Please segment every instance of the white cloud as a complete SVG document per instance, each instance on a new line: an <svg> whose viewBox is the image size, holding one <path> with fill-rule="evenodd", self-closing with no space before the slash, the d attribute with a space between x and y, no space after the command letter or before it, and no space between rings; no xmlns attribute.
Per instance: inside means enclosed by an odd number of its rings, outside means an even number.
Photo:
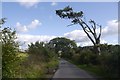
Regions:
<svg viewBox="0 0 120 80"><path fill-rule="evenodd" d="M49 35L29 35L29 34L17 34L17 36L18 38L17 38L17 41L20 41L21 43L24 43L22 45L20 45L20 49L22 49L24 50L28 48L28 44L30 44L32 42L32 43L35 43L36 41L40 41L40 42L49 42L51 39L58 37L58 36L49 36ZM86 41L86 42L77 42L77 44L78 46L89 46L94 44L92 44L90 41ZM106 41L105 40L101 40L101 43L106 43ZM60 36L59 36L60 37Z"/></svg>
<svg viewBox="0 0 120 80"><path fill-rule="evenodd" d="M89 39L83 30L75 30L64 34L64 36L72 40L75 40L76 41L78 45L83 46L92 45L91 41ZM109 22L108 20L106 27L103 27L102 31L102 35L101 40L102 38L101 43L104 44L102 43L106 43L108 42L103 39L110 36L113 36L114 40L115 38L116 40L115 35L118 35L118 21L116 20L110 20ZM97 32L99 32L99 29L97 29Z"/></svg>
<svg viewBox="0 0 120 80"><path fill-rule="evenodd" d="M53 2L52 1L51 6L56 6L57 4L57 2Z"/></svg>
<svg viewBox="0 0 120 80"><path fill-rule="evenodd" d="M26 26L22 26L18 21L16 24L16 30L19 32L27 32L28 30Z"/></svg>
<svg viewBox="0 0 120 80"><path fill-rule="evenodd" d="M90 41L82 42L77 42L77 46L90 46L94 44L89 40ZM101 40L101 44L107 43L107 41L103 39Z"/></svg>
<svg viewBox="0 0 120 80"><path fill-rule="evenodd" d="M21 5L26 7L27 8L34 7L32 6L36 7L36 6L39 2L39 0L18 0L18 1L20 4Z"/></svg>
<svg viewBox="0 0 120 80"><path fill-rule="evenodd" d="M37 28L37 27L42 25L42 23L38 20L34 19L36 20L33 20L30 24L26 25L23 25L18 22L16 24L16 28L17 32L27 32L28 30Z"/></svg>
<svg viewBox="0 0 120 80"><path fill-rule="evenodd" d="M36 35L22 34L17 34L17 38L18 36L17 41L23 42L21 43L26 43L20 46L23 46L20 48L26 49L28 44L30 44L32 41L33 43L37 41L44 42L48 42L52 39L58 36L54 36L42 35Z"/></svg>
<svg viewBox="0 0 120 80"><path fill-rule="evenodd" d="M109 22L108 20L106 27L105 26L102 30L102 36L104 37L114 35L118 35L118 21L116 20L110 20Z"/></svg>
<svg viewBox="0 0 120 80"><path fill-rule="evenodd" d="M35 20L31 22L32 23L28 25L28 28L37 28L35 27L39 26L43 24L38 20L35 19Z"/></svg>
<svg viewBox="0 0 120 80"><path fill-rule="evenodd" d="M106 27L103 27L102 31L102 35L103 35L101 38L101 42L102 44L107 43L108 43L108 42L113 44L117 42L117 41L114 35L117 35L118 33L118 22L115 20L110 20L112 21L108 21ZM93 45L92 43L84 32L83 30L75 30L64 34L63 37L70 38L68 39L75 40L78 46L88 46ZM42 35L35 35L23 34L19 34L18 36L18 40L22 42L26 42L25 43L24 47L21 48L27 48L27 46L30 42L34 42L39 41L48 42L52 39L56 37L59 37L57 36ZM34 26L37 24L35 23L39 23L39 21L35 20L32 22L31 21L31 25L35 24ZM113 40L111 41L112 40L108 40L110 35L113 37ZM19 26L21 26L21 24L19 23L16 24ZM33 28L37 28L35 27L30 27ZM108 39L105 38L107 37ZM28 27L27 25L26 27ZM25 30L27 30L26 28Z"/></svg>
<svg viewBox="0 0 120 80"><path fill-rule="evenodd" d="M75 42L76 42L78 46L87 46L94 45L92 43L87 36L83 30L75 30L71 32L69 32L64 34L65 37L71 39L71 40L75 40Z"/></svg>
<svg viewBox="0 0 120 80"><path fill-rule="evenodd" d="M64 34L64 36L72 40L75 40L77 42L84 42L88 41L88 39L86 35L83 30L75 30L71 32L69 32Z"/></svg>

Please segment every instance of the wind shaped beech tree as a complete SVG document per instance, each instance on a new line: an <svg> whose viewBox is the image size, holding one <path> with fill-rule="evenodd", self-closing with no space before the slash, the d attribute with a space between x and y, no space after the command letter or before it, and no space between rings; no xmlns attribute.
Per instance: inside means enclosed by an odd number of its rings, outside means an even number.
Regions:
<svg viewBox="0 0 120 80"><path fill-rule="evenodd" d="M90 19L89 24L91 25L88 25L84 18L84 14L83 11L76 12L75 13L71 7L68 6L63 9L56 10L56 14L61 18L67 19L71 19L72 20L71 23L73 23L67 26L69 26L76 25L74 24L79 24L82 28L86 34L93 44L94 46L94 51L95 53L100 55L101 54L100 51L100 40L101 34L102 26L97 24L96 23L95 21ZM99 29L99 32L97 32L97 29Z"/></svg>

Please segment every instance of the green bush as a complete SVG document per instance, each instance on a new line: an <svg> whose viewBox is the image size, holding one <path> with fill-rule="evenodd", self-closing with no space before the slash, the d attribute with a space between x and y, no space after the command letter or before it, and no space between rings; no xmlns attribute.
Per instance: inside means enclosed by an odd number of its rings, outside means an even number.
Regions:
<svg viewBox="0 0 120 80"><path fill-rule="evenodd" d="M72 60L75 64L79 64L80 62L80 54L73 54L72 59Z"/></svg>
<svg viewBox="0 0 120 80"><path fill-rule="evenodd" d="M15 77L18 73L19 67L19 62L21 61L17 56L18 46L17 42L15 42L16 37L15 36L16 32L11 30L10 28L4 28L2 31L2 77L5 78L11 78Z"/></svg>
<svg viewBox="0 0 120 80"><path fill-rule="evenodd" d="M119 53L118 46L112 46L108 48L108 51L102 52L102 54L103 55L99 56L100 62L102 64L100 64L103 70L104 69L106 72L106 74L107 72L109 76L114 77L118 77L119 72L118 74L119 67L119 60L120 54Z"/></svg>
<svg viewBox="0 0 120 80"><path fill-rule="evenodd" d="M80 59L79 57L80 64L96 64L96 56L92 51L88 50L82 50L80 54Z"/></svg>
<svg viewBox="0 0 120 80"><path fill-rule="evenodd" d="M23 72L25 68L26 67L31 66L31 68L26 68L30 71L26 71L25 75L24 73L23 76L24 77L35 77L33 78L37 77L35 78L41 77L45 78L46 74L48 71L48 69L55 69L56 67L57 65L58 67L58 60L57 55L53 52L55 51L50 50L47 44L48 43L40 42L37 41L34 45L32 42L30 46L29 44L28 53L29 55L27 59L23 64Z"/></svg>
<svg viewBox="0 0 120 80"><path fill-rule="evenodd" d="M2 53L3 51L2 60L2 75L3 79L5 77L15 77L16 72L17 70L16 71L17 64L17 60L18 60L16 56L17 56L15 50L14 52L14 47L10 45L6 45L8 44L4 45L3 44ZM14 67L15 67L15 68L14 69Z"/></svg>

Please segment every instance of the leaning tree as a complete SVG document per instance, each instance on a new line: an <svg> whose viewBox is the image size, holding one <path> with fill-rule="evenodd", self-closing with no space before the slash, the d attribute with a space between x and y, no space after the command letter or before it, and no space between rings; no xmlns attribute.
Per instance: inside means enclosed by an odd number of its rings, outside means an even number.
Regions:
<svg viewBox="0 0 120 80"><path fill-rule="evenodd" d="M100 55L101 54L100 51L100 40L101 34L102 26L97 24L96 23L95 21L90 19L89 24L91 25L88 25L84 18L84 14L83 11L76 12L75 13L71 7L68 6L63 9L56 10L56 14L61 18L67 19L71 19L72 20L71 23L73 23L67 26L70 26L75 24L79 24L82 28L88 37L94 45L94 52ZM99 32L97 32L98 30L99 28Z"/></svg>

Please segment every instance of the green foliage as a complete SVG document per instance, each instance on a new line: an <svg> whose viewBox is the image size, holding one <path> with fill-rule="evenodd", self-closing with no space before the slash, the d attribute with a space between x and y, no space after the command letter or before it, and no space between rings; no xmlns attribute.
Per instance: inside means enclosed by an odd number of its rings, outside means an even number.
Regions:
<svg viewBox="0 0 120 80"><path fill-rule="evenodd" d="M69 39L62 37L61 38L57 37L59 38L55 38L51 40L50 39L49 45L50 49L52 49L58 54L60 50L62 55L60 56L67 58L71 58L73 53L74 53L74 49L77 47L75 42Z"/></svg>
<svg viewBox="0 0 120 80"><path fill-rule="evenodd" d="M16 68L18 64L17 62L20 60L17 58L17 55L15 51L14 52L15 49L12 45L8 44L6 44L2 46L2 53L3 51L2 60L2 69L3 77L15 77L16 71L17 71Z"/></svg>
<svg viewBox="0 0 120 80"><path fill-rule="evenodd" d="M18 78L44 78L45 74L45 70L44 72L45 68L45 64L40 62L39 64L32 63L28 60L26 60L21 64L20 68Z"/></svg>
<svg viewBox="0 0 120 80"><path fill-rule="evenodd" d="M57 65L58 67L58 58L56 54L50 49L49 50L49 46L48 43L40 42L36 41L38 42L33 43L35 44L31 43L32 44L28 45L29 46L28 51L28 55L29 53L28 59L22 64L23 66L23 71L25 70L28 65L32 67L27 69L29 70L24 73L26 74L23 74L24 79L25 78L27 74L27 77L31 77L33 74L34 79L35 78L43 77L44 78L49 71L50 70L52 69L53 71L56 67Z"/></svg>
<svg viewBox="0 0 120 80"><path fill-rule="evenodd" d="M7 28L3 28L1 34L2 32L2 39L1 37L2 47L2 77L5 78L11 78L16 76L19 65L19 63L20 59L18 58L16 53L18 50L18 44L15 40L16 38L16 34L15 36L16 32L17 31L12 31L8 26ZM4 21L5 19L4 17L2 20L1 18L0 24L4 24L6 22Z"/></svg>
<svg viewBox="0 0 120 80"><path fill-rule="evenodd" d="M46 66L46 73L49 74L53 73L58 69L59 63L58 59L53 58L47 63L46 64L45 68Z"/></svg>
<svg viewBox="0 0 120 80"><path fill-rule="evenodd" d="M102 78L102 80L104 80L103 76L104 77L106 75L107 75L103 69L100 69L102 68L98 65L89 65L83 64L81 65L77 65L78 67L85 70L92 75L93 75L97 78ZM107 80L107 78L104 79Z"/></svg>
<svg viewBox="0 0 120 80"><path fill-rule="evenodd" d="M69 19L74 19L73 21L71 22L76 23L76 21L75 20L76 18L82 18L83 17L83 12L81 11L80 12L73 12L73 9L68 6L63 9L60 9L60 10L56 10L56 13L58 16L62 18L69 18ZM75 19L74 18L75 18Z"/></svg>
<svg viewBox="0 0 120 80"><path fill-rule="evenodd" d="M5 23L6 22L6 18L2 18L1 20L0 18L0 27L1 29L1 25Z"/></svg>
<svg viewBox="0 0 120 80"><path fill-rule="evenodd" d="M55 59L51 60L51 61L47 63L46 67L53 68L54 68L58 66L58 60Z"/></svg>
<svg viewBox="0 0 120 80"><path fill-rule="evenodd" d="M80 64L80 54L73 54L72 59L72 61L76 64Z"/></svg>
<svg viewBox="0 0 120 80"><path fill-rule="evenodd" d="M106 78L118 78L119 76L119 66L120 68L119 64L120 64L119 60L120 56L119 52L120 48L120 45L112 45L102 44L100 45L101 49L101 55L99 55L93 54L92 48L94 47L90 46L92 47L80 47L77 49L76 50L76 54L73 54L72 59L73 63L78 64L76 65L80 65L80 67L86 70L94 72L97 74Z"/></svg>
<svg viewBox="0 0 120 80"><path fill-rule="evenodd" d="M93 52L91 50L88 49L82 50L81 51L78 55L77 53L75 58L75 55L73 59L76 59L74 60L78 62L76 63L83 64L88 64L86 65L91 64L95 64L96 62L96 54L93 54Z"/></svg>
<svg viewBox="0 0 120 80"><path fill-rule="evenodd" d="M102 55L100 57L99 55L99 60L101 64L101 66L108 74L110 77L112 74L112 77L118 77L119 75L118 76L119 72L118 71L120 66L119 65L119 60L120 56L119 51L120 45L114 45L116 46L112 45L108 45L106 44L101 46L103 47L101 48L105 48L107 49L103 49Z"/></svg>
<svg viewBox="0 0 120 80"><path fill-rule="evenodd" d="M80 57L80 63L83 64L89 64L90 54L92 54L88 52L90 51L82 51Z"/></svg>
<svg viewBox="0 0 120 80"><path fill-rule="evenodd" d="M31 43L31 45L29 45L28 52L30 55L35 56L39 58L38 60L47 61L49 61L49 57L50 58L55 55L54 52L50 50L47 46L48 45L43 42L37 42L39 41L35 42L35 44Z"/></svg>

